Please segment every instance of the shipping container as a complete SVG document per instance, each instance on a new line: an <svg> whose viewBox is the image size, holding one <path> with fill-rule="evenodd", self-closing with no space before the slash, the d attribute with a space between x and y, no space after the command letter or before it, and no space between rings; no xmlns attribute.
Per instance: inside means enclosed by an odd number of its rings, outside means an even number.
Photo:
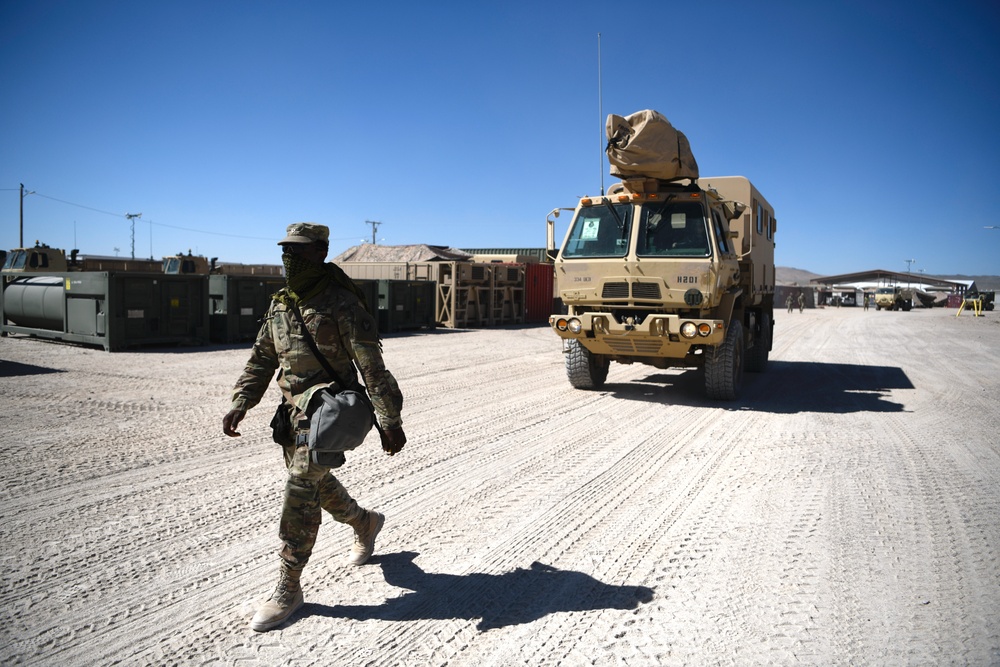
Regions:
<svg viewBox="0 0 1000 667"><path fill-rule="evenodd" d="M378 284L378 304L379 331L385 333L424 328L434 328L436 324L436 284L428 281L415 281L381 280Z"/></svg>
<svg viewBox="0 0 1000 667"><path fill-rule="evenodd" d="M210 339L215 342L230 343L255 339L260 327L262 319L270 305L272 295L286 285L283 277L277 277L242 275L209 275L209 297Z"/></svg>
<svg viewBox="0 0 1000 667"><path fill-rule="evenodd" d="M0 298L3 322L0 328L4 334L24 334L48 339L101 346L110 352L143 345L182 344L200 345L208 341L208 276L169 276L161 274L101 272L69 272L47 275L16 278L7 282Z"/></svg>
<svg viewBox="0 0 1000 667"><path fill-rule="evenodd" d="M551 315L560 312L559 307L555 303L554 295L553 264L549 263L535 263L526 265L525 282L525 320L530 323L547 322Z"/></svg>

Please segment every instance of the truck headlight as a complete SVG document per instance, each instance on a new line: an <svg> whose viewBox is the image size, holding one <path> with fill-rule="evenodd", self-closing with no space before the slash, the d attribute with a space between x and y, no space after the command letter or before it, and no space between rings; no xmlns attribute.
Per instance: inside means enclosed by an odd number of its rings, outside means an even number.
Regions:
<svg viewBox="0 0 1000 667"><path fill-rule="evenodd" d="M698 329L696 325L692 322L686 322L681 325L680 330L681 335L686 338L690 339L695 338L698 333Z"/></svg>
<svg viewBox="0 0 1000 667"><path fill-rule="evenodd" d="M576 318L571 318L568 322L567 326L569 331L575 334L579 334L582 330L582 324L580 320Z"/></svg>

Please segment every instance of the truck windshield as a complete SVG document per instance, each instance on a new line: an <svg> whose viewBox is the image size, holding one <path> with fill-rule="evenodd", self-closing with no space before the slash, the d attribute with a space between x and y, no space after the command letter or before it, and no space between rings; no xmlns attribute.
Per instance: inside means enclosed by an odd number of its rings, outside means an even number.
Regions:
<svg viewBox="0 0 1000 667"><path fill-rule="evenodd" d="M3 269L23 269L25 265L27 255L25 251L21 250L15 250L7 257Z"/></svg>
<svg viewBox="0 0 1000 667"><path fill-rule="evenodd" d="M599 205L582 208L576 218L562 253L563 257L571 258L590 257L613 257L624 256L627 252L631 226L632 208L631 204L617 204L613 205Z"/></svg>
<svg viewBox="0 0 1000 667"><path fill-rule="evenodd" d="M711 255L704 212L701 202L678 202L653 203L644 205L640 217L637 256L670 256L703 257Z"/></svg>

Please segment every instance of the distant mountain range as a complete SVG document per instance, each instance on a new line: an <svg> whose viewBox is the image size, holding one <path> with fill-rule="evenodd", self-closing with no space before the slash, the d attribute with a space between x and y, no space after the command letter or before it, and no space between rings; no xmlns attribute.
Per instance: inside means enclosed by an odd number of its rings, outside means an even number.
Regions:
<svg viewBox="0 0 1000 667"><path fill-rule="evenodd" d="M776 281L778 285L809 285L811 280L824 276L809 271L795 268L777 266L776 271ZM975 281L980 290L1000 291L1000 276L994 275L976 275L972 276L962 275L936 275L926 274L927 276L946 280L967 281Z"/></svg>

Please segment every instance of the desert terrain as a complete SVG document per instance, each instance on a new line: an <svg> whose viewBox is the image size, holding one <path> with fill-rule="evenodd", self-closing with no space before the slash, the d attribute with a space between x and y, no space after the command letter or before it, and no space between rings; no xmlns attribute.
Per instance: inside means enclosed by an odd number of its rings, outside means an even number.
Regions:
<svg viewBox="0 0 1000 667"><path fill-rule="evenodd" d="M119 353L17 337L0 340L0 554L0 663L31 665L582 665L999 664L1000 645L1000 313L975 316L943 309L890 312L846 308L777 312L774 346L766 373L747 375L741 399L723 404L706 401L698 371L614 365L602 391L577 391L566 382L560 342L545 326L420 332L385 337L384 354L405 395L406 448L395 458L383 455L373 434L336 474L361 503L388 516L369 565L346 567L351 530L326 518L303 580L306 604L284 627L259 635L247 621L275 584L284 468L267 426L279 396L275 387L242 424L240 438L224 437L220 424L250 345L146 349Z"/></svg>

